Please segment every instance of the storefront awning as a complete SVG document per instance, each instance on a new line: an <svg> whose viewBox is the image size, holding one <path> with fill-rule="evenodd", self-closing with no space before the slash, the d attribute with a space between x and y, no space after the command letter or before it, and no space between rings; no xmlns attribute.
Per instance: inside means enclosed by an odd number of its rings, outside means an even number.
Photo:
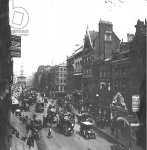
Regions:
<svg viewBox="0 0 147 150"><path fill-rule="evenodd" d="M132 127L136 127L141 125L140 124L138 120L135 116L128 116L126 117L120 116L118 117L117 117L116 121L118 121L122 120L123 121L128 125Z"/></svg>
<svg viewBox="0 0 147 150"><path fill-rule="evenodd" d="M127 125L130 125L129 121L125 118L123 117L119 117L115 120L119 121L122 120L125 122L126 122Z"/></svg>

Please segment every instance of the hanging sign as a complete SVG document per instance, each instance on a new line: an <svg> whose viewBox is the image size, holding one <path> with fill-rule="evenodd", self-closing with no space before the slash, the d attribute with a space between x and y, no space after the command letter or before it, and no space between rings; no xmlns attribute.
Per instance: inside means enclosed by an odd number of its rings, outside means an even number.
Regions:
<svg viewBox="0 0 147 150"><path fill-rule="evenodd" d="M9 47L11 57L21 57L21 36L11 35L10 41L11 43L10 49Z"/></svg>

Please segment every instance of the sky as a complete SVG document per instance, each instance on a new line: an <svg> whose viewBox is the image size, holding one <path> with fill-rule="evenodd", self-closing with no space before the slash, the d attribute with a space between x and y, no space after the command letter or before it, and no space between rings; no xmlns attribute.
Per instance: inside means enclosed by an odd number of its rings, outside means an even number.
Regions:
<svg viewBox="0 0 147 150"><path fill-rule="evenodd" d="M22 30L28 30L28 35L22 35L21 48L21 58L14 58L14 73L18 75L20 71L21 66L23 65L24 73L27 76L32 75L32 73L36 72L39 65L52 65L59 64L66 61L67 57L71 55L77 47L77 44L82 45L83 41L86 30L87 24L89 29L89 30L93 30L98 31L98 23L100 19L113 22L113 29L117 36L125 41L126 41L127 33L135 33L135 26L138 19L145 21L147 10L147 0L112 0L113 3L107 1L111 0L41 0L43 1L35 0L10 0L10 6L9 4L10 12L10 26L13 18L14 8L20 7L27 11L28 19L28 23ZM13 7L11 6L13 1Z"/></svg>

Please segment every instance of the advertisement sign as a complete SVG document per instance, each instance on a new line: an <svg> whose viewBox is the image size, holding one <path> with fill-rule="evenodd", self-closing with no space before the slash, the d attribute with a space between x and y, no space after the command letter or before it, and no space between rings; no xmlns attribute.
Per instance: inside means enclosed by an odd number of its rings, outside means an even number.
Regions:
<svg viewBox="0 0 147 150"><path fill-rule="evenodd" d="M138 112L139 111L140 99L139 95L133 95L132 98L132 112Z"/></svg>
<svg viewBox="0 0 147 150"><path fill-rule="evenodd" d="M140 103L140 99L139 95L133 95L132 98L132 112L138 112L139 110Z"/></svg>
<svg viewBox="0 0 147 150"><path fill-rule="evenodd" d="M21 57L21 37L20 36L12 35L11 36L10 43L11 41L10 49L9 47L11 57Z"/></svg>
<svg viewBox="0 0 147 150"><path fill-rule="evenodd" d="M115 110L120 110L127 111L128 110L126 104L124 100L124 98L120 92L116 92L118 93L114 96L112 103L112 108L117 109Z"/></svg>

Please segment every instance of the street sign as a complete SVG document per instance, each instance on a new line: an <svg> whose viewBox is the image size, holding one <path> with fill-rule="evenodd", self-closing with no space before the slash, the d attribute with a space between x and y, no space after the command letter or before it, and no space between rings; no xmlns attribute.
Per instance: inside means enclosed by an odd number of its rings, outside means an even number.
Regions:
<svg viewBox="0 0 147 150"><path fill-rule="evenodd" d="M139 95L133 95L132 98L132 112L138 112L139 110L140 103L140 99Z"/></svg>
<svg viewBox="0 0 147 150"><path fill-rule="evenodd" d="M10 41L11 43L9 50L10 50L10 56L13 57L21 57L21 36L11 35Z"/></svg>

